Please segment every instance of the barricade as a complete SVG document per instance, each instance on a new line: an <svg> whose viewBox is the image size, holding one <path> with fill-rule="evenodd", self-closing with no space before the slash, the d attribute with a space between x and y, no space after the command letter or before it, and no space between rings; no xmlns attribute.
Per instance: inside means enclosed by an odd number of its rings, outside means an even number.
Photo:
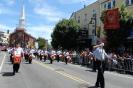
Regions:
<svg viewBox="0 0 133 88"><path fill-rule="evenodd" d="M110 64L108 66L108 70L111 71L116 71L120 73L131 74L133 74L133 59L120 59L118 58L117 60L113 60L110 62L106 64Z"/></svg>
<svg viewBox="0 0 133 88"><path fill-rule="evenodd" d="M119 58L115 59L106 61L106 70L110 71L114 71L125 74L132 74L133 76L133 57L132 59L128 59ZM94 61L89 58L84 58L84 61L82 57L76 56L79 58L75 58L75 62L78 63L80 63L82 66L82 64L87 67L92 68L93 68L94 63L92 62Z"/></svg>

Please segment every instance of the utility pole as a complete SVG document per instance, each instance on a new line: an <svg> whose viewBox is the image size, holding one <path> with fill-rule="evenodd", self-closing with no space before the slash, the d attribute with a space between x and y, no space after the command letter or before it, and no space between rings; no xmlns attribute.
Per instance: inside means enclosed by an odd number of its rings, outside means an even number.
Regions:
<svg viewBox="0 0 133 88"><path fill-rule="evenodd" d="M48 49L48 40L46 38L45 42L46 40L46 52Z"/></svg>
<svg viewBox="0 0 133 88"><path fill-rule="evenodd" d="M91 20L89 24L93 24L94 26L95 27L91 29L93 29L92 32L93 38L92 38L94 46L96 44L97 38L97 15L95 10L93 10L93 12Z"/></svg>

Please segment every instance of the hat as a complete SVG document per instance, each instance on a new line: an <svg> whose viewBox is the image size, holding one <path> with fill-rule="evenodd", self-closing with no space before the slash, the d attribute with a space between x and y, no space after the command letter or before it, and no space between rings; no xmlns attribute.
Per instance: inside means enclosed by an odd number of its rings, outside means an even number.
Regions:
<svg viewBox="0 0 133 88"><path fill-rule="evenodd" d="M97 43L101 43L103 42L99 39L98 38Z"/></svg>
<svg viewBox="0 0 133 88"><path fill-rule="evenodd" d="M102 48L104 45L103 41L101 44Z"/></svg>

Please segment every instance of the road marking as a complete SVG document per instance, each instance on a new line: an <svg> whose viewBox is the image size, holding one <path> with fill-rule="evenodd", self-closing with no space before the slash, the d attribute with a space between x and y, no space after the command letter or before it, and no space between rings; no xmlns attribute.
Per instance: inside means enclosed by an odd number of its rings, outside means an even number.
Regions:
<svg viewBox="0 0 133 88"><path fill-rule="evenodd" d="M79 83L84 83L89 85L92 86L92 84L80 78L73 75L71 75L62 71L55 71L57 70L45 64L37 62L38 61L34 61L35 63L40 65L46 68L56 72L57 73L63 76L73 80Z"/></svg>
<svg viewBox="0 0 133 88"><path fill-rule="evenodd" d="M81 83L89 84L90 86L90 83L77 77L64 72L57 71L55 71L61 75L73 80L78 82Z"/></svg>
<svg viewBox="0 0 133 88"><path fill-rule="evenodd" d="M1 73L4 63L6 55L7 54L5 54L1 64L0 67L0 73Z"/></svg>
<svg viewBox="0 0 133 88"><path fill-rule="evenodd" d="M35 63L40 65L44 67L53 71L56 69L53 68L43 64L36 61L34 61Z"/></svg>

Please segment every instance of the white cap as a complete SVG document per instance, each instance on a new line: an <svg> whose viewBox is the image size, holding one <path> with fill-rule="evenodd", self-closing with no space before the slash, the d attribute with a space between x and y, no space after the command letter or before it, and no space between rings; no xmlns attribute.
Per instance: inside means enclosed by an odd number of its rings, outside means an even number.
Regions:
<svg viewBox="0 0 133 88"><path fill-rule="evenodd" d="M104 43L99 44L103 47L104 45Z"/></svg>

